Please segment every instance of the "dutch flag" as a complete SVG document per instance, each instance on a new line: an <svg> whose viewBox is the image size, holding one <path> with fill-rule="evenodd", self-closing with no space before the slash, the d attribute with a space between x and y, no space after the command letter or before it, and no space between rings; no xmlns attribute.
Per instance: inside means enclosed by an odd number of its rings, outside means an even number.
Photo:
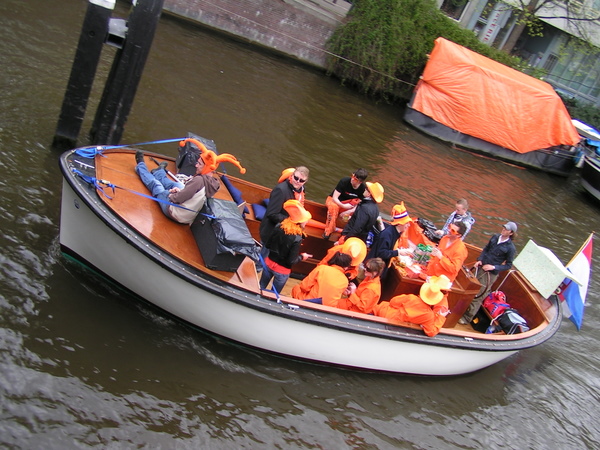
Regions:
<svg viewBox="0 0 600 450"><path fill-rule="evenodd" d="M564 315L570 319L576 326L579 331L583 320L584 307L589 283L591 267L593 232L580 249L566 266L566 267L582 285L579 285L570 279L566 278L561 285L559 297L562 303Z"/></svg>

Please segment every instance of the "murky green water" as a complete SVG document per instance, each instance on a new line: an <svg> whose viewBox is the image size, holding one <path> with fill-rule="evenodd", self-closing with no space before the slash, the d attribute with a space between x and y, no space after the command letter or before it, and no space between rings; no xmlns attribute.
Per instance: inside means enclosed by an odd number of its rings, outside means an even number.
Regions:
<svg viewBox="0 0 600 450"><path fill-rule="evenodd" d="M156 448L595 448L600 444L597 416L600 277L593 273L583 331L578 333L568 321L551 341L470 376L430 378L356 372L292 361L247 349L197 331L124 294L62 256L58 247L60 180L56 152L50 148L87 2L76 0L6 0L0 4L0 56L2 93L0 97L0 221L2 229L0 257L0 445L15 448L147 447ZM124 144L177 137L192 131L215 140L220 151L233 153L244 162L249 180L272 185L283 168L302 163L310 167L309 198L322 201L340 177L363 165L387 189L383 210L404 199L412 215L427 217L441 224L458 197L468 197L477 222L468 240L482 246L506 219L520 223L518 249L530 239L552 250L566 263L600 221L600 206L583 194L576 177L566 180L511 167L451 148L420 135L401 121L402 109L371 102L318 72L178 21L162 19L123 139ZM84 128L88 130L115 50L106 48ZM174 155L177 148L167 145L158 149Z"/></svg>

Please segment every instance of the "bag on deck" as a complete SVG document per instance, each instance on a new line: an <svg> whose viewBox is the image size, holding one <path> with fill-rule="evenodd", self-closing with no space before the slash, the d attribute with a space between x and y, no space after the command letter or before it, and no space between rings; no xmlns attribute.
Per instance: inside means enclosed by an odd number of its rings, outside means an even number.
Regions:
<svg viewBox="0 0 600 450"><path fill-rule="evenodd" d="M439 243L441 237L434 233L437 229L433 222L427 219L423 218L418 218L417 221L418 225L423 229L423 234L430 240L435 243Z"/></svg>
<svg viewBox="0 0 600 450"><path fill-rule="evenodd" d="M196 171L195 165L200 155L200 149L194 144L190 142L186 142L184 146L179 148L179 152L176 161L177 173L191 176L195 175ZM205 145L207 149L214 151L216 154L216 145L214 141L209 139L204 138L189 132L187 138L195 139Z"/></svg>
<svg viewBox="0 0 600 450"><path fill-rule="evenodd" d="M516 334L525 332L529 330L526 320L518 314L517 310L510 308L497 318L498 324L506 334Z"/></svg>
<svg viewBox="0 0 600 450"><path fill-rule="evenodd" d="M483 301L483 306L489 313L492 318L495 318L499 316L505 311L510 308L510 304L508 304L506 298L505 294L501 291L494 291L489 294Z"/></svg>

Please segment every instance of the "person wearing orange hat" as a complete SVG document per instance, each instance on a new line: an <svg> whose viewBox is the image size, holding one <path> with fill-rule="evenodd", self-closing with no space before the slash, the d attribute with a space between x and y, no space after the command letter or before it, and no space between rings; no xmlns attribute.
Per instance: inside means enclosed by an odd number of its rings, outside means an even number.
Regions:
<svg viewBox="0 0 600 450"><path fill-rule="evenodd" d="M365 182L369 173L363 168L358 168L351 176L340 179L335 188L327 198L325 203L327 207L327 216L323 238L327 240L336 228L336 222L341 210L345 216L350 217L363 197L364 192L366 188Z"/></svg>
<svg viewBox="0 0 600 450"><path fill-rule="evenodd" d="M338 303L348 286L348 280L344 272L351 262L351 256L338 252L329 260L328 265L319 265L312 270L300 283L293 287L292 292L292 297L297 299L310 301L333 307L338 307Z"/></svg>
<svg viewBox="0 0 600 450"><path fill-rule="evenodd" d="M260 288L264 290L273 278L273 288L277 293L281 292L290 276L292 266L301 261L310 258L312 255L305 253L300 253L300 247L304 236L304 228L307 222L312 218L311 214L302 205L298 200L292 199L285 202L283 206L289 216L276 226L273 231L266 244L269 249L269 253L265 260L265 267L263 269L260 280Z"/></svg>
<svg viewBox="0 0 600 450"><path fill-rule="evenodd" d="M448 308L447 296L447 292L451 287L451 282L444 274L438 277L434 276L428 278L426 282L421 286L418 296L413 294L404 294L393 297L389 302L383 302L376 305L374 309L375 315L387 318L390 322L400 324L404 322L414 323L421 326L426 335L432 337L437 335L445 322L447 316L450 312Z"/></svg>
<svg viewBox="0 0 600 450"><path fill-rule="evenodd" d="M273 230L276 225L289 216L283 207L284 203L288 200L295 199L304 205L305 185L309 176L309 169L303 166L298 166L292 170L287 169L282 172L282 176L283 180L279 182L271 192L266 210L259 228L260 239L263 246L261 253L264 259L268 254L268 247L265 245ZM286 179L283 177L289 173Z"/></svg>
<svg viewBox="0 0 600 450"><path fill-rule="evenodd" d="M409 248L398 248L398 243L404 231L408 229L412 222L403 202L392 207L390 226L388 226L378 235L370 249L367 258L374 258L379 257L385 262L385 268L381 278L385 278L391 259L400 255L411 255L413 251Z"/></svg>
<svg viewBox="0 0 600 450"><path fill-rule="evenodd" d="M135 171L150 192L159 202L161 209L166 216L177 222L190 225L204 205L206 198L213 197L220 187L220 182L210 173L217 167L212 165L207 168L202 153L195 166L196 174L183 183L170 180L166 172L166 163L161 163L159 167L150 172L145 164L143 152L138 150L135 155L136 163ZM238 164L242 171L246 171ZM219 158L214 158L215 163Z"/></svg>
<svg viewBox="0 0 600 450"><path fill-rule="evenodd" d="M448 277L450 281L454 281L462 267L468 255L468 251L462 239L463 234L467 231L467 225L463 222L454 222L449 225L449 234L443 237L440 241L437 247L433 248L429 262L426 269L426 274L430 276L437 276L444 275Z"/></svg>
<svg viewBox="0 0 600 450"><path fill-rule="evenodd" d="M363 199L359 204L341 233L338 243L343 243L346 238L353 237L357 237L366 242L368 234L376 223L379 216L379 210L377 205L383 201L384 195L384 190L381 184L377 182L366 182L366 189L363 195Z"/></svg>
<svg viewBox="0 0 600 450"><path fill-rule="evenodd" d="M332 257L338 252L351 256L351 264L345 271L346 275L349 280L355 280L359 272L358 270L360 265L364 260L367 254L367 250L365 242L358 238L353 237L348 239L342 244L335 245L328 250L326 256L317 264L320 265L327 264Z"/></svg>
<svg viewBox="0 0 600 450"><path fill-rule="evenodd" d="M357 287L354 283L349 283L347 292L348 296L339 300L338 304L338 308L367 314L371 314L375 306L378 303L381 296L381 275L385 267L384 261L380 258L372 258L364 262L364 278Z"/></svg>

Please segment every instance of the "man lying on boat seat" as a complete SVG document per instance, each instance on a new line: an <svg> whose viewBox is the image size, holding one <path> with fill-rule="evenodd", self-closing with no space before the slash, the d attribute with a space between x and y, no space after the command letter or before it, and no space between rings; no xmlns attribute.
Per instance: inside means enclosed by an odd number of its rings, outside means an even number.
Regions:
<svg viewBox="0 0 600 450"><path fill-rule="evenodd" d="M239 168L241 173L245 173L245 169L240 164L234 156L227 154L216 154L210 150L203 150L195 166L196 174L184 183L170 179L166 171L167 162L163 162L155 169L150 172L145 164L143 152L138 150L135 156L137 164L135 170L141 180L151 193L159 202L161 209L166 216L177 222L190 225L204 205L207 197L213 197L220 187L220 181L211 174L217 169L220 162L226 161L234 164Z"/></svg>
<svg viewBox="0 0 600 450"><path fill-rule="evenodd" d="M419 296L412 294L404 294L393 297L389 302L382 302L375 306L374 311L375 315L387 318L390 322L400 324L404 322L414 323L421 326L426 335L432 337L438 334L441 328L444 324L447 316L450 312L448 308L447 293L451 286L451 282L445 275L429 277L427 281L420 288Z"/></svg>

